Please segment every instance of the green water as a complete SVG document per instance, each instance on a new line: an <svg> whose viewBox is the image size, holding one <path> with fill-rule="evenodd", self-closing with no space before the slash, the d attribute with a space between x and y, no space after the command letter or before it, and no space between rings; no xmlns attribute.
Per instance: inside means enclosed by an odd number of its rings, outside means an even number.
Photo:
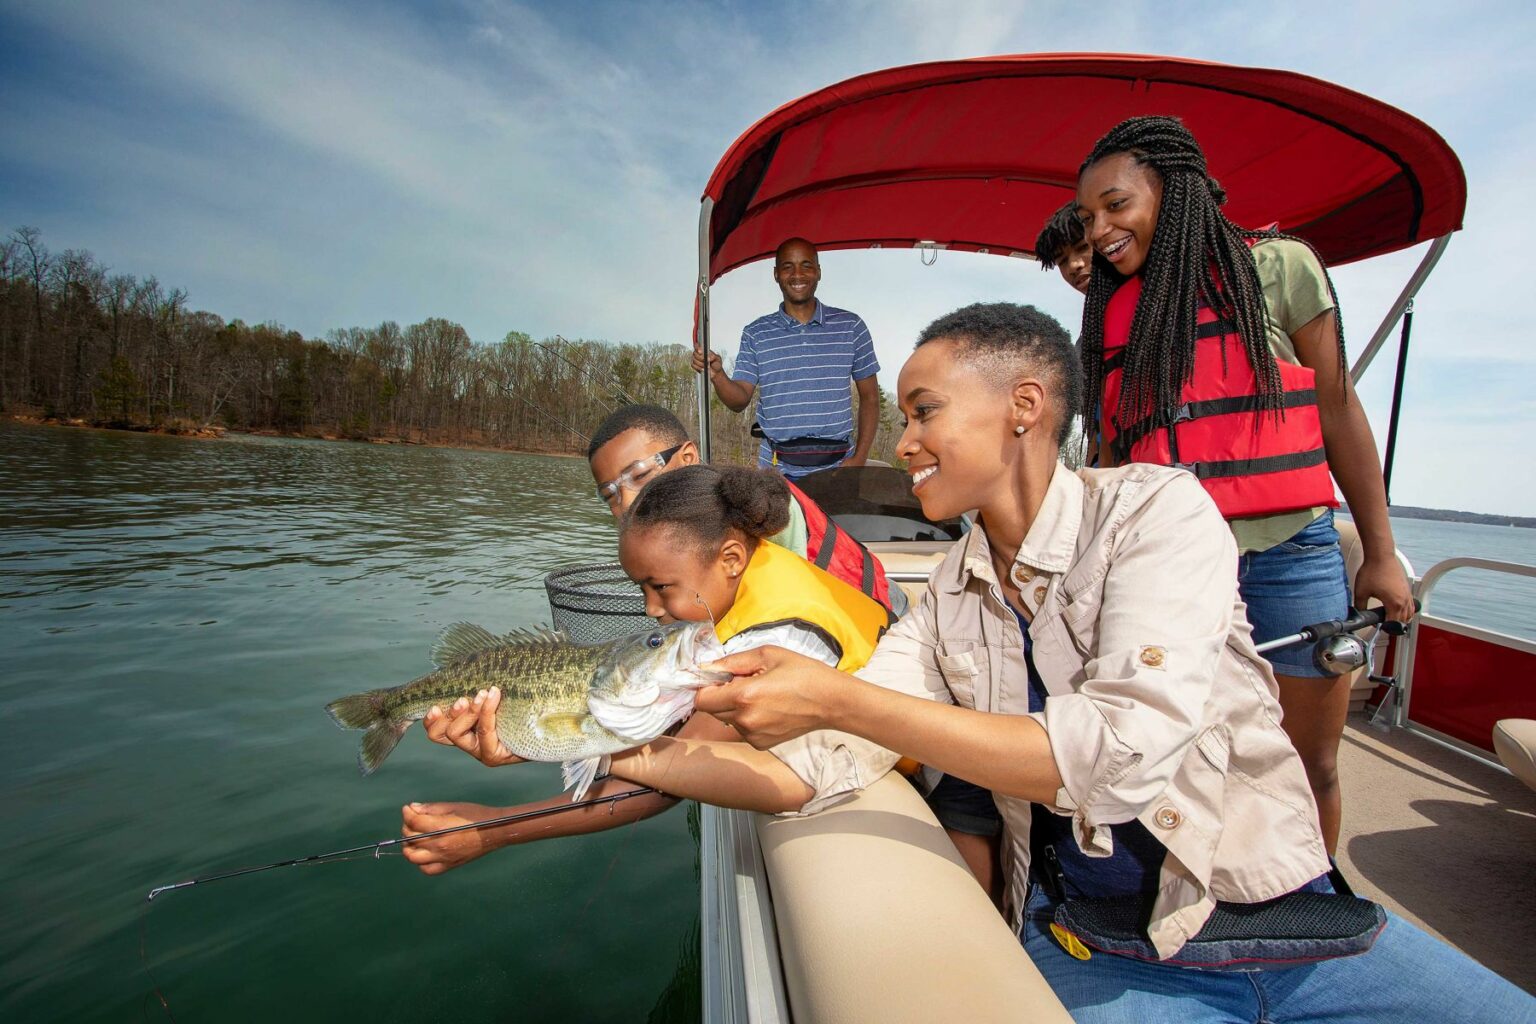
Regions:
<svg viewBox="0 0 1536 1024"><path fill-rule="evenodd" d="M6 837L0 847L0 1020L25 1021L168 1020L140 965L141 934L157 983L177 1021L644 1020L675 982L697 919L694 849L683 812L600 835L509 848L448 875L428 879L397 857L276 871L161 896L144 915L147 889L204 872L344 847L398 835L402 802L458 799L509 805L558 791L558 767L534 764L491 770L412 731L378 774L363 780L354 767L357 734L338 732L321 709L329 698L419 675L437 631L459 619L499 628L549 621L541 577L557 565L612 558L614 533L581 460L243 437L217 442L0 424L0 770L6 782Z"/></svg>

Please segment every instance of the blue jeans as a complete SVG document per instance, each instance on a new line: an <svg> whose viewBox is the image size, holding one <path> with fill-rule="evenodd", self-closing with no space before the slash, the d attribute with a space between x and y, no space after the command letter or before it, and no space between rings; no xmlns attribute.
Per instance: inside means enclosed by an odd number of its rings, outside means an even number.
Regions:
<svg viewBox="0 0 1536 1024"><path fill-rule="evenodd" d="M1244 553L1239 560L1239 587L1256 644L1295 633L1304 626L1346 616L1349 598L1345 567L1331 509L1289 539L1263 551ZM1293 677L1320 678L1326 675L1313 664L1311 644L1297 643L1264 654L1276 673Z"/></svg>
<svg viewBox="0 0 1536 1024"><path fill-rule="evenodd" d="M1536 1022L1536 999L1462 954L1388 912L1388 922L1370 950L1364 954L1278 970L1235 973L1176 968L1098 952L1082 962L1065 953L1048 931L1054 904L1037 885L1028 902L1021 938L1026 951L1077 1024L1245 1024L1325 1022L1332 1024L1423 1021L1504 1024Z"/></svg>

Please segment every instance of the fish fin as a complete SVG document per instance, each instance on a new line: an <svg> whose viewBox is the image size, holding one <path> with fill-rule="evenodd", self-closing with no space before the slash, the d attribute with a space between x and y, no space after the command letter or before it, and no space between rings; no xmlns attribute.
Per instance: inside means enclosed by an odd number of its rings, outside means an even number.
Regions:
<svg viewBox="0 0 1536 1024"><path fill-rule="evenodd" d="M485 650L498 646L504 642L479 625L464 622L457 622L445 628L434 643L431 653L432 662L440 668L445 668L465 660Z"/></svg>
<svg viewBox="0 0 1536 1024"><path fill-rule="evenodd" d="M359 753L358 762L361 772L365 776L372 774L392 751L411 724L409 720L395 722L383 720L368 729L363 738Z"/></svg>
<svg viewBox="0 0 1536 1024"><path fill-rule="evenodd" d="M562 775L565 789L575 787L572 793L572 802L578 801L582 798L599 775L606 774L611 760L607 755L580 760L564 762L562 766Z"/></svg>
<svg viewBox="0 0 1536 1024"><path fill-rule="evenodd" d="M548 737L582 733L582 725L586 715L569 712L552 712L540 716L534 725L541 735Z"/></svg>
<svg viewBox="0 0 1536 1024"><path fill-rule="evenodd" d="M513 629L499 638L498 643L525 644L553 644L570 642L566 634L558 630L540 625Z"/></svg>

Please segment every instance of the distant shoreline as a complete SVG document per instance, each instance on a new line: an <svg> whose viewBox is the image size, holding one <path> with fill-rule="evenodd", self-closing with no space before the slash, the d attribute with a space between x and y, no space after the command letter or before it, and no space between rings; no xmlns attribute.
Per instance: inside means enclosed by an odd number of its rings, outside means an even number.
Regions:
<svg viewBox="0 0 1536 1024"><path fill-rule="evenodd" d="M94 423L78 419L70 420L13 413L6 416L9 421L30 426L62 427L85 430L145 434L194 440L222 440L235 436L255 436L355 443L496 452L570 458L582 458L580 452L525 448L460 441L427 440L397 436L346 437L321 430L302 432L287 432L272 430L233 430L219 426L195 427L174 425L157 427L139 424L117 425Z"/></svg>
<svg viewBox="0 0 1536 1024"><path fill-rule="evenodd" d="M1482 525L1536 529L1536 518L1528 517L1487 514L1412 506L1392 505L1389 509L1389 516L1394 518L1433 521L1466 523ZM1340 511L1348 515L1348 507L1341 507Z"/></svg>
<svg viewBox="0 0 1536 1024"><path fill-rule="evenodd" d="M347 437L317 429L309 432L285 432L273 430L231 430L218 426L202 427L175 425L155 427L140 424L112 425L11 413L6 416L10 421L29 425L69 427L79 429L152 434L198 440L220 440L232 435L243 435L386 445L393 445L537 455L568 458L582 458L581 452L527 448L460 441L428 440L398 436L386 436L359 438ZM1536 517L1502 515L1401 505L1391 505L1388 515L1396 518L1536 529ZM1349 514L1348 506L1341 506L1340 513Z"/></svg>

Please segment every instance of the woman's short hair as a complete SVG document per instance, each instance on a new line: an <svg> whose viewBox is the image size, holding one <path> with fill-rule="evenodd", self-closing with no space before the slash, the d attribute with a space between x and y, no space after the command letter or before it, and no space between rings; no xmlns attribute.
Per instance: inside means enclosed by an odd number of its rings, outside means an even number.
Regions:
<svg viewBox="0 0 1536 1024"><path fill-rule="evenodd" d="M998 302L972 304L940 317L920 333L916 348L936 340L955 341L961 359L983 370L1005 388L1023 372L1040 377L1050 389L1059 419L1057 443L1064 446L1071 432L1072 418L1082 404L1082 372L1079 357L1065 328L1051 316L1030 305Z"/></svg>

